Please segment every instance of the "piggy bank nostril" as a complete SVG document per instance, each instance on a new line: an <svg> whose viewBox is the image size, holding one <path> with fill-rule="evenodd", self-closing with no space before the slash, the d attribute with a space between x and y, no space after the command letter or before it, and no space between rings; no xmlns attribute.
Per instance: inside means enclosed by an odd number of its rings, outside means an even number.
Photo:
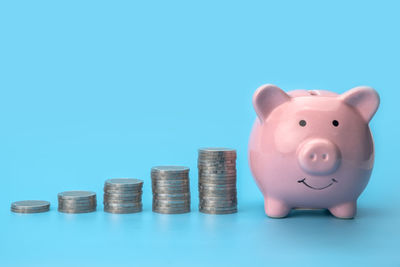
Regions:
<svg viewBox="0 0 400 267"><path fill-rule="evenodd" d="M310 154L309 158L313 161L317 160L315 159L317 158L315 153L311 153L313 154Z"/></svg>
<svg viewBox="0 0 400 267"><path fill-rule="evenodd" d="M322 159L326 161L327 159L328 161L328 155L326 154L322 154Z"/></svg>

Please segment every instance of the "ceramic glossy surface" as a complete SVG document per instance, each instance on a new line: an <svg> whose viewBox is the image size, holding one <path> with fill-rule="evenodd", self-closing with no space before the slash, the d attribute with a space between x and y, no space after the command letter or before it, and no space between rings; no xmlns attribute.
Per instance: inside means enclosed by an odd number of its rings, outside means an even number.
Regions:
<svg viewBox="0 0 400 267"><path fill-rule="evenodd" d="M368 124L378 108L379 104L379 96L374 89L367 87L356 87L340 95L332 92L321 90L296 90L287 93L273 85L264 85L257 89L253 98L253 105L258 117L254 124L249 143L249 159L251 171L265 199L265 213L271 217L286 217L292 208L326 208L335 216L341 218L351 218L355 216L357 199L368 184L373 166L374 160L374 143Z"/></svg>

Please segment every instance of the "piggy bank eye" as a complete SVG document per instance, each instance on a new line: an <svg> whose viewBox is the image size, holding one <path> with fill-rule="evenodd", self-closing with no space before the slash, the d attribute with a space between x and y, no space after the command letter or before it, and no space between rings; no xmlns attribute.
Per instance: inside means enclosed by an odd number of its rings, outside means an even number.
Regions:
<svg viewBox="0 0 400 267"><path fill-rule="evenodd" d="M300 126L303 127L307 125L305 124L307 124L305 120L300 120L299 123Z"/></svg>
<svg viewBox="0 0 400 267"><path fill-rule="evenodd" d="M337 120L333 120L332 123L334 127L338 127L339 126L339 122Z"/></svg>

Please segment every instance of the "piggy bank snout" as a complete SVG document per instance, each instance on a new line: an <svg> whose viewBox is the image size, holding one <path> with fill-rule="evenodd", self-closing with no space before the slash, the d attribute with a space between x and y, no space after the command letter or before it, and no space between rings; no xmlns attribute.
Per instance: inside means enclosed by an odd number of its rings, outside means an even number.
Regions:
<svg viewBox="0 0 400 267"><path fill-rule="evenodd" d="M314 138L307 140L300 145L298 152L298 161L302 169L306 172L310 174L317 175L324 175L332 173L339 167L341 159L341 154L339 149L336 144L326 139L318 138Z"/></svg>

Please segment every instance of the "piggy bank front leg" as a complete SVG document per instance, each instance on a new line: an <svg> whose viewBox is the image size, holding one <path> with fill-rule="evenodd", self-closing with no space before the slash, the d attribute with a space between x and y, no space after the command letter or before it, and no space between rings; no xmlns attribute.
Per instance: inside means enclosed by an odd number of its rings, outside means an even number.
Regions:
<svg viewBox="0 0 400 267"><path fill-rule="evenodd" d="M291 209L285 202L280 200L268 197L265 197L264 202L264 206L266 215L272 218L281 218L285 217L290 213Z"/></svg>
<svg viewBox="0 0 400 267"><path fill-rule="evenodd" d="M331 213L333 215L338 218L345 219L353 219L356 213L356 201L353 202L349 202L340 204L333 207L329 208L329 210Z"/></svg>

